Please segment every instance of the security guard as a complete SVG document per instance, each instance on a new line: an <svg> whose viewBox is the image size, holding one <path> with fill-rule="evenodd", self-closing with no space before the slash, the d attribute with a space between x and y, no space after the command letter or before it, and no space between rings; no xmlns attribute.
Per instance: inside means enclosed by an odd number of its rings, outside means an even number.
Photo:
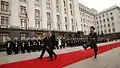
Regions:
<svg viewBox="0 0 120 68"><path fill-rule="evenodd" d="M18 39L18 37L14 37L13 46L13 52L15 52L15 54L19 54L17 53L21 50L19 50L20 45Z"/></svg>
<svg viewBox="0 0 120 68"><path fill-rule="evenodd" d="M31 41L29 36L27 39L26 45L26 49L28 53L30 53L31 47Z"/></svg>
<svg viewBox="0 0 120 68"><path fill-rule="evenodd" d="M12 47L13 43L14 42L12 42L10 37L7 37L6 47L6 51L7 55L11 55L13 50L13 45Z"/></svg>
<svg viewBox="0 0 120 68"><path fill-rule="evenodd" d="M26 48L26 44L25 37L22 37L21 40L20 45L20 49L22 53L25 53Z"/></svg>

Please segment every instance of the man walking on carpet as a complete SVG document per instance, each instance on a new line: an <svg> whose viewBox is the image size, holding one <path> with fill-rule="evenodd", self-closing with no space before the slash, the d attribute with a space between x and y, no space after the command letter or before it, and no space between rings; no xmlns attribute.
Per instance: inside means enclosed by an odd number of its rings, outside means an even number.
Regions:
<svg viewBox="0 0 120 68"><path fill-rule="evenodd" d="M96 29L92 26L90 28L90 33L88 37L88 43L83 45L83 47L85 50L89 47L92 49L94 49L94 58L97 58L97 54L98 50L96 42L97 42L97 33L93 31Z"/></svg>
<svg viewBox="0 0 120 68"><path fill-rule="evenodd" d="M50 60L53 60L53 54L56 61L57 57L57 56L53 50L56 42L56 40L54 32L49 31L49 39L48 44L49 42L48 46L50 50Z"/></svg>
<svg viewBox="0 0 120 68"><path fill-rule="evenodd" d="M43 43L42 52L39 58L40 59L42 59L45 52L46 50L48 53L50 57L50 49L48 47L48 43L49 45L48 40L48 35L45 33L43 33L43 40L42 38Z"/></svg>

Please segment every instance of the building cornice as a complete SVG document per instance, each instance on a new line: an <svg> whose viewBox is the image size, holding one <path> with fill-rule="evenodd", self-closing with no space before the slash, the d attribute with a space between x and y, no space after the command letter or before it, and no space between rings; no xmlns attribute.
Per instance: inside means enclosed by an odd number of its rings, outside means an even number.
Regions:
<svg viewBox="0 0 120 68"><path fill-rule="evenodd" d="M120 10L120 7L115 5L116 6L113 6L109 8L97 13L96 15L98 15L111 11L115 9L116 9Z"/></svg>

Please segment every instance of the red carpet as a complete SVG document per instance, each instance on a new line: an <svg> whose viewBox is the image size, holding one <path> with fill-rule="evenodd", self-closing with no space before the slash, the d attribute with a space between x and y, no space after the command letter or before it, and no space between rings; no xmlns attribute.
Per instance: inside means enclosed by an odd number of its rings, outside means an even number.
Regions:
<svg viewBox="0 0 120 68"><path fill-rule="evenodd" d="M46 56L43 60L37 59L27 60L19 62L12 63L1 65L0 64L0 68L62 68L63 67L79 61L86 59L93 56L94 54L93 55L93 50L89 49L85 50L82 50L71 52L58 55L58 56L57 60L56 60L49 62L48 63L48 59ZM111 44L103 46L98 47L99 49L99 54L105 52L114 48L120 47L120 43L114 43L116 44Z"/></svg>

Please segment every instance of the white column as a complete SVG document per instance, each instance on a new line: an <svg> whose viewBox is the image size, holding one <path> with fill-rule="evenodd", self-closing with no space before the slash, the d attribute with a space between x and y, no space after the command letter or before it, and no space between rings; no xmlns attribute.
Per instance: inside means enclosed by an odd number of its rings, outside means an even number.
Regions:
<svg viewBox="0 0 120 68"><path fill-rule="evenodd" d="M69 0L65 0L67 1L66 4L67 2L67 7L68 17L67 15L68 19L68 25L69 23L68 27L69 31L72 31L72 27L71 18L71 13Z"/></svg>
<svg viewBox="0 0 120 68"><path fill-rule="evenodd" d="M41 10L42 22L42 27L40 28L44 29L47 29L47 18L46 9L47 11L46 6L46 0L39 0L41 1L41 5L42 9Z"/></svg>
<svg viewBox="0 0 120 68"><path fill-rule="evenodd" d="M56 29L55 30L58 28L57 27L57 22L56 9L56 0L53 0L51 1L52 5L52 30Z"/></svg>
<svg viewBox="0 0 120 68"><path fill-rule="evenodd" d="M77 23L78 31L82 31L81 22L80 16L79 5L78 0L72 0L73 2L73 4L74 16Z"/></svg>
<svg viewBox="0 0 120 68"><path fill-rule="evenodd" d="M31 28L35 29L35 10L34 6L35 2L34 0L28 0L27 9L27 11L29 19L28 26Z"/></svg>
<svg viewBox="0 0 120 68"><path fill-rule="evenodd" d="M20 14L20 9L19 0L11 0L11 6L10 4L11 8L11 18L9 19L11 19L9 24L11 28L12 27L15 27L20 28L21 22L20 21L19 12Z"/></svg>
<svg viewBox="0 0 120 68"><path fill-rule="evenodd" d="M66 30L65 27L65 23L64 16L65 18L64 13L64 5L63 0L60 0L60 17L61 25L62 29L61 30L65 31Z"/></svg>

